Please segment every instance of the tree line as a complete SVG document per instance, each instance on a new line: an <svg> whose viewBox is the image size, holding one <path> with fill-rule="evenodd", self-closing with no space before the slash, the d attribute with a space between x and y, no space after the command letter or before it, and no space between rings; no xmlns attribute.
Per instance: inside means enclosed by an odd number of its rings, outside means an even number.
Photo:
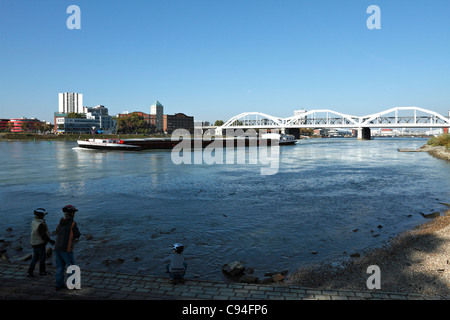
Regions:
<svg viewBox="0 0 450 320"><path fill-rule="evenodd" d="M136 114L131 114L126 117L120 117L116 118L117 122L117 127L116 129L117 133L130 134L150 134L157 133L156 126L152 124L145 120L143 116L140 116Z"/></svg>

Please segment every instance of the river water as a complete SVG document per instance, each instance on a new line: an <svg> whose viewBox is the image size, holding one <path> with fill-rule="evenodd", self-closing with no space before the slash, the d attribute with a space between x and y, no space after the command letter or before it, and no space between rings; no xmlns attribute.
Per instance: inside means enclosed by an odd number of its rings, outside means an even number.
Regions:
<svg viewBox="0 0 450 320"><path fill-rule="evenodd" d="M198 277L203 279L224 280L221 270L223 264L237 260L254 269L257 277L268 271L293 270L306 265L348 258L350 254L380 246L398 233L426 221L421 214L444 210L443 202L450 202L450 164L424 152L412 153L397 152L397 148L418 148L426 143L426 139L404 138L389 138L361 141L350 139L305 139L292 146L280 146L279 167L275 175L261 175L261 163L189 164L173 164L170 151L110 152L77 149L76 142L0 142L0 239L11 242L7 252L13 261L30 252L29 239L30 227L34 208L43 207L50 213L45 218L52 232L63 215L61 208L69 203L80 209L75 217L82 235L75 249L75 256L80 269L104 270L165 276L165 260L171 252L171 245L176 242L184 244L188 267L187 278ZM17 246L24 247L23 251L16 251Z"/></svg>

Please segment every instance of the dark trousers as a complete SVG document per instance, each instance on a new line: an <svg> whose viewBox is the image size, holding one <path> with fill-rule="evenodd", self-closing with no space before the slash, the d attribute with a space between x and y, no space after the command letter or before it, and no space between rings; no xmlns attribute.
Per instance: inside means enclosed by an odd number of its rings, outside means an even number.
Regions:
<svg viewBox="0 0 450 320"><path fill-rule="evenodd" d="M45 263L46 259L46 243L42 243L44 244L33 246L33 254L31 262L28 270L28 274L32 275L34 271L37 261L39 261L39 273L43 275L46 271L46 267Z"/></svg>
<svg viewBox="0 0 450 320"><path fill-rule="evenodd" d="M184 267L184 270L182 270L175 272L171 272L169 269L170 264L167 264L166 267L167 272L168 272L171 279L183 279L186 271L187 269L187 264L185 263L183 263Z"/></svg>

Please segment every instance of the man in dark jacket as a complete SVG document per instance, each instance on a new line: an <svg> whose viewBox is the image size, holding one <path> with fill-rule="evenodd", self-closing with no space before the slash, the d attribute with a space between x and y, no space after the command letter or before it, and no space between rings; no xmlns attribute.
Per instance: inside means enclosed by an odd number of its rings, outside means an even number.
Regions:
<svg viewBox="0 0 450 320"><path fill-rule="evenodd" d="M44 208L39 208L33 211L35 216L32 222L31 227L31 237L30 242L33 249L33 255L28 272L28 277L34 277L34 271L37 261L39 261L39 275L46 275L50 274L46 271L45 259L46 261L46 247L47 243L56 244L49 236L49 232L44 217L48 214Z"/></svg>
<svg viewBox="0 0 450 320"><path fill-rule="evenodd" d="M57 267L56 274L56 284L55 289L58 290L65 287L64 279L66 275L64 274L66 266L75 265L75 261L73 252L75 239L77 239L81 236L74 218L75 212L79 211L73 205L67 205L62 209L65 216L60 221L56 229L57 237L55 247L55 255Z"/></svg>

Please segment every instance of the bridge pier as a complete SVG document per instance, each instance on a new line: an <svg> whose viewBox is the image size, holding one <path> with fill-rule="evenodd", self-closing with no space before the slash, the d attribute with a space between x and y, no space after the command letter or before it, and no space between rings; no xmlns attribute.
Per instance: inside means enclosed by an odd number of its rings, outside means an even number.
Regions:
<svg viewBox="0 0 450 320"><path fill-rule="evenodd" d="M357 128L357 139L360 140L371 140L371 129L367 127Z"/></svg>

